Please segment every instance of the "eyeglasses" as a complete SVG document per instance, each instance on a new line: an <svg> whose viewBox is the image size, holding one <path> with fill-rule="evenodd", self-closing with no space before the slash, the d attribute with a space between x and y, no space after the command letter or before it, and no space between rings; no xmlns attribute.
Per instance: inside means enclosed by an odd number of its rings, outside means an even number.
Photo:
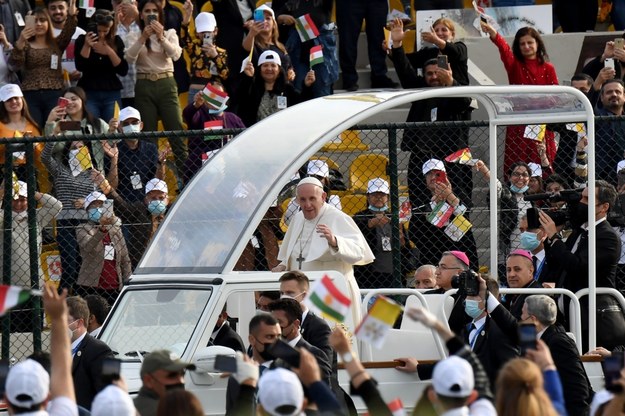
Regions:
<svg viewBox="0 0 625 416"><path fill-rule="evenodd" d="M516 177L529 178L530 176L529 174L525 173L516 172L512 172L511 176Z"/></svg>
<svg viewBox="0 0 625 416"><path fill-rule="evenodd" d="M460 270L463 268L457 267L450 267L443 264L440 264L436 266L436 267L442 270Z"/></svg>

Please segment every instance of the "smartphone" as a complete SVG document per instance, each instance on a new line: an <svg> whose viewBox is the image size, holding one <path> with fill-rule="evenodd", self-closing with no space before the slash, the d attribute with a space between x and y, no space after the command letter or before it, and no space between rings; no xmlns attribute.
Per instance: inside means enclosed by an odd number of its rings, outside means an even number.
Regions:
<svg viewBox="0 0 625 416"><path fill-rule="evenodd" d="M465 283L465 291L467 296L479 296L479 283L477 274L469 270L464 273L467 273Z"/></svg>
<svg viewBox="0 0 625 416"><path fill-rule="evenodd" d="M604 67L611 68L611 69L615 69L615 65L614 60L613 58L606 58L604 62Z"/></svg>
<svg viewBox="0 0 625 416"><path fill-rule="evenodd" d="M488 23L488 20L482 15L480 15L480 18L481 22L486 23Z"/></svg>
<svg viewBox="0 0 625 416"><path fill-rule="evenodd" d="M3 397L6 389L6 380L8 375L9 369L9 361L5 359L1 360L0 361L0 395Z"/></svg>
<svg viewBox="0 0 625 416"><path fill-rule="evenodd" d="M447 182L447 177L446 172L442 171L437 171L435 174L435 180L436 182L445 183Z"/></svg>
<svg viewBox="0 0 625 416"><path fill-rule="evenodd" d="M300 353L296 349L292 347L287 343L281 340L277 340L274 344L272 344L268 352L276 358L280 358L292 367L299 368L300 362Z"/></svg>
<svg viewBox="0 0 625 416"><path fill-rule="evenodd" d="M224 355L217 355L215 358L214 369L220 371L230 373L237 373L237 362L236 357L232 356Z"/></svg>
<svg viewBox="0 0 625 416"><path fill-rule="evenodd" d="M81 131L81 122L79 121L67 120L63 120L59 121L59 127L61 131Z"/></svg>
<svg viewBox="0 0 625 416"><path fill-rule="evenodd" d="M611 356L605 357L602 364L605 381L605 386L606 390L616 393L619 393L623 391L623 387L615 382L621 377L621 371L624 365L624 356L622 351L614 351Z"/></svg>
<svg viewBox="0 0 625 416"><path fill-rule="evenodd" d="M527 217L528 229L536 229L540 228L541 225L539 219L539 210L535 208L528 208L528 209L526 213Z"/></svg>
<svg viewBox="0 0 625 416"><path fill-rule="evenodd" d="M208 46L213 45L213 34L211 33L205 33L203 39L203 46Z"/></svg>
<svg viewBox="0 0 625 416"><path fill-rule="evenodd" d="M112 199L108 199L104 201L103 200L102 211L102 216L104 217L111 218L114 216L113 207L113 201Z"/></svg>
<svg viewBox="0 0 625 416"><path fill-rule="evenodd" d="M438 55L437 58L437 65L439 68L448 69L448 59L447 55Z"/></svg>
<svg viewBox="0 0 625 416"><path fill-rule="evenodd" d="M66 108L69 103L69 99L68 99L64 97L59 97L57 101L57 106L61 108Z"/></svg>
<svg viewBox="0 0 625 416"><path fill-rule="evenodd" d="M98 33L97 23L93 22L89 22L87 26L87 32L89 33L93 33L97 35Z"/></svg>
<svg viewBox="0 0 625 416"><path fill-rule="evenodd" d="M258 9L254 11L254 21L257 22L264 22L265 19L263 10L258 10Z"/></svg>
<svg viewBox="0 0 625 416"><path fill-rule="evenodd" d="M111 384L112 382L120 379L121 369L121 360L113 358L105 358L102 362L102 368L101 375L102 381L106 384Z"/></svg>
<svg viewBox="0 0 625 416"><path fill-rule="evenodd" d="M624 49L625 45L625 39L621 37L619 38L615 38L614 43L614 48L617 49Z"/></svg>
<svg viewBox="0 0 625 416"><path fill-rule="evenodd" d="M526 351L529 349L537 350L537 335L536 326L533 324L520 324L518 327L518 331L519 343L521 350L521 355L525 355Z"/></svg>
<svg viewBox="0 0 625 416"><path fill-rule="evenodd" d="M157 20L157 15L153 14L151 14L147 16L147 23L148 25L152 23L152 22Z"/></svg>
<svg viewBox="0 0 625 416"><path fill-rule="evenodd" d="M36 25L36 19L35 15L31 15L33 14L24 16L25 28L30 28L34 29Z"/></svg>

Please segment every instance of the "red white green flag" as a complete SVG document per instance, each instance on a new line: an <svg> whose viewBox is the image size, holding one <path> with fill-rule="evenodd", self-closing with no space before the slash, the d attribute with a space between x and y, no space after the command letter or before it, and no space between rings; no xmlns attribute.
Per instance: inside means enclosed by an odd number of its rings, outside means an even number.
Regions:
<svg viewBox="0 0 625 416"><path fill-rule="evenodd" d="M226 92L221 91L208 83L202 91L205 100L208 104L216 109L220 109L228 100L229 98Z"/></svg>
<svg viewBox="0 0 625 416"><path fill-rule="evenodd" d="M427 217L427 221L440 228L446 225L454 211L454 209L451 205L444 201L441 201L435 206L431 212Z"/></svg>
<svg viewBox="0 0 625 416"><path fill-rule="evenodd" d="M344 321L350 309L351 302L350 298L343 294L334 284L328 275L324 275L322 279L317 282L304 300L305 305L312 311L322 315L323 317L334 321L340 323Z"/></svg>
<svg viewBox="0 0 625 416"><path fill-rule="evenodd" d="M314 67L313 66L324 62L322 47L321 45L315 45L317 46L313 46L310 50L310 68Z"/></svg>
<svg viewBox="0 0 625 416"><path fill-rule="evenodd" d="M302 42L314 39L319 36L319 32L309 13L305 15L301 16L296 19L296 29L299 35Z"/></svg>
<svg viewBox="0 0 625 416"><path fill-rule="evenodd" d="M93 8L94 6L94 0L79 0L78 7L84 9Z"/></svg>
<svg viewBox="0 0 625 416"><path fill-rule="evenodd" d="M14 307L27 301L31 296L31 291L18 286L0 285L0 316L5 314L8 310Z"/></svg>

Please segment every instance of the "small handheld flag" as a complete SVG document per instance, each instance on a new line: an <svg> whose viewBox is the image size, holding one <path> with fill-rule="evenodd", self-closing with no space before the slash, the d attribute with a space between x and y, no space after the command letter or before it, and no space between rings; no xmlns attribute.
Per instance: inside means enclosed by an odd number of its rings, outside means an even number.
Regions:
<svg viewBox="0 0 625 416"><path fill-rule="evenodd" d="M465 234L471 229L472 223L468 220L462 215L458 215L453 218L445 228L444 232L450 239L456 242L460 241Z"/></svg>
<svg viewBox="0 0 625 416"><path fill-rule="evenodd" d="M454 163L465 164L471 166L475 166L478 160L476 159L472 159L472 155L469 148L465 148L453 153L445 158L445 162Z"/></svg>
<svg viewBox="0 0 625 416"><path fill-rule="evenodd" d="M319 36L319 32L314 22L310 16L310 14L306 14L297 18L295 26L298 33L302 42L317 38Z"/></svg>
<svg viewBox="0 0 625 416"><path fill-rule="evenodd" d="M350 310L351 300L336 287L328 275L324 275L322 279L317 282L304 300L304 304L311 310L322 315L323 317L339 323L343 322Z"/></svg>
<svg viewBox="0 0 625 416"><path fill-rule="evenodd" d="M317 46L313 46L310 50L310 68L314 67L313 66L324 62L322 47L321 45L315 45Z"/></svg>
<svg viewBox="0 0 625 416"><path fill-rule="evenodd" d="M541 142L544 140L546 128L546 125L542 124L543 125L527 125L525 128L523 137L529 139Z"/></svg>
<svg viewBox="0 0 625 416"><path fill-rule="evenodd" d="M33 295L37 295L41 296L41 291L31 291L18 286L0 285L0 316L4 315L8 310L25 302Z"/></svg>
<svg viewBox="0 0 625 416"><path fill-rule="evenodd" d="M227 102L229 98L226 92L221 91L208 83L202 91L202 93L207 104L216 109L219 109Z"/></svg>
<svg viewBox="0 0 625 416"><path fill-rule="evenodd" d="M119 116L120 110L119 105L117 101L115 101L114 104L113 118L117 120L119 120Z"/></svg>
<svg viewBox="0 0 625 416"><path fill-rule="evenodd" d="M451 205L444 201L438 203L427 217L427 221L436 226L440 228L446 225L454 211L454 209Z"/></svg>
<svg viewBox="0 0 625 416"><path fill-rule="evenodd" d="M383 346L387 333L393 326L397 318L402 311L402 306L383 296L378 296L375 302L363 320L358 326L355 332L356 336L363 341L370 343L374 347L379 349Z"/></svg>

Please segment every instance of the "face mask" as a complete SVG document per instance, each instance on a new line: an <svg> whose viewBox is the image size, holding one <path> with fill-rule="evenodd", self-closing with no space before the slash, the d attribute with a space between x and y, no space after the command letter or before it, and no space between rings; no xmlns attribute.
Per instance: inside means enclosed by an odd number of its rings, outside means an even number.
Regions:
<svg viewBox="0 0 625 416"><path fill-rule="evenodd" d="M540 245L540 241L538 238L537 234L530 232L522 232L520 242L520 247L525 250L532 251L536 249Z"/></svg>
<svg viewBox="0 0 625 416"><path fill-rule="evenodd" d="M388 210L388 207L386 205L380 208L369 205L368 209L371 211L378 212L383 212Z"/></svg>
<svg viewBox="0 0 625 416"><path fill-rule="evenodd" d="M210 106L208 110L209 114L219 114L225 111L228 107L225 103L223 103L220 108L216 109L211 107Z"/></svg>
<svg viewBox="0 0 625 416"><path fill-rule="evenodd" d="M576 223L580 225L586 223L588 220L588 204L578 203L577 207L574 214L574 218Z"/></svg>
<svg viewBox="0 0 625 416"><path fill-rule="evenodd" d="M289 299L298 300L296 299L306 292L302 292L298 294L293 296L286 294L282 294L280 297L280 299Z"/></svg>
<svg viewBox="0 0 625 416"><path fill-rule="evenodd" d="M185 390L185 386L184 383L177 383L175 384L165 385L165 389L166 391L179 390Z"/></svg>
<svg viewBox="0 0 625 416"><path fill-rule="evenodd" d="M147 208L150 213L155 216L157 216L162 214L166 211L167 207L167 206L164 201L158 200L153 200L148 204Z"/></svg>
<svg viewBox="0 0 625 416"><path fill-rule="evenodd" d="M465 300L465 312L466 314L474 319L478 318L484 311L484 310L479 308L479 301L473 300L467 300L469 299Z"/></svg>
<svg viewBox="0 0 625 416"><path fill-rule="evenodd" d="M529 186L527 185L521 188L518 187L512 184L510 186L510 190L514 193L525 193L529 188Z"/></svg>
<svg viewBox="0 0 625 416"><path fill-rule="evenodd" d="M273 343L264 343L263 346L263 351L257 351L261 357L264 361L270 361L276 358L272 355L267 351L272 347Z"/></svg>
<svg viewBox="0 0 625 416"><path fill-rule="evenodd" d="M70 340L72 340L74 332L76 331L76 329L72 330L72 329L68 327L78 321L76 320L75 320L68 325L67 329L67 333Z"/></svg>
<svg viewBox="0 0 625 416"><path fill-rule="evenodd" d="M130 124L122 127L122 131L125 133L137 133L141 132L141 125L139 124Z"/></svg>
<svg viewBox="0 0 625 416"><path fill-rule="evenodd" d="M88 210L88 217L89 221L96 223L100 223L99 222L102 216L102 212L100 208L93 208Z"/></svg>

